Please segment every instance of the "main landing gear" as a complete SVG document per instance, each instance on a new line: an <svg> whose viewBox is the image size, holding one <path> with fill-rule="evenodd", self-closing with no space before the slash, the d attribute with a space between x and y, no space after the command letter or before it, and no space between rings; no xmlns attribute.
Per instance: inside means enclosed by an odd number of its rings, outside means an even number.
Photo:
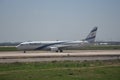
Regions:
<svg viewBox="0 0 120 80"><path fill-rule="evenodd" d="M61 49L57 50L55 51L57 52L63 52L63 50Z"/></svg>

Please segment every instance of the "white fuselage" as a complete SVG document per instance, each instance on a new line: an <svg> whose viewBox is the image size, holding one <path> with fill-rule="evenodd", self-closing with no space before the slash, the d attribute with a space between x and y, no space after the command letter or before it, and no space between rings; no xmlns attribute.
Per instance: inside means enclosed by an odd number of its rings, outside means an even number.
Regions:
<svg viewBox="0 0 120 80"><path fill-rule="evenodd" d="M60 49L58 48L65 49L73 49L81 47L90 44L86 41L33 41L31 42L24 42L18 45L17 48L20 50L52 50L52 48L53 48Z"/></svg>

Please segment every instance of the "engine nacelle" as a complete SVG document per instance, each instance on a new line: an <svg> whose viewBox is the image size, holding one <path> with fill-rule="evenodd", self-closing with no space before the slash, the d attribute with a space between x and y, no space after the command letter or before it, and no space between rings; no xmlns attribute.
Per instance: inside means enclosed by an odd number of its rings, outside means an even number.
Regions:
<svg viewBox="0 0 120 80"><path fill-rule="evenodd" d="M56 47L51 47L51 49L50 47L51 51L56 51L60 50Z"/></svg>

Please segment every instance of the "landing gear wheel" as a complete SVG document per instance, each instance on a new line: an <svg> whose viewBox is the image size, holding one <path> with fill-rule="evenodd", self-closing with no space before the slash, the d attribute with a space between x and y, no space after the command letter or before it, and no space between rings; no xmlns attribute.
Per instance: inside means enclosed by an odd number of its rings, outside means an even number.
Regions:
<svg viewBox="0 0 120 80"><path fill-rule="evenodd" d="M60 52L63 52L63 50L60 50Z"/></svg>
<svg viewBox="0 0 120 80"><path fill-rule="evenodd" d="M58 52L58 50L55 51Z"/></svg>
<svg viewBox="0 0 120 80"><path fill-rule="evenodd" d="M23 52L26 53L26 51Z"/></svg>

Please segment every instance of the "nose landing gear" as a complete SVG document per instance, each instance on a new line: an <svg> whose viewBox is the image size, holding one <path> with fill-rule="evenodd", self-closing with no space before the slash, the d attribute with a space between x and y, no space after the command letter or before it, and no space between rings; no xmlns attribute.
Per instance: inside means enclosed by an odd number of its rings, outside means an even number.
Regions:
<svg viewBox="0 0 120 80"><path fill-rule="evenodd" d="M26 53L26 51L23 52Z"/></svg>

